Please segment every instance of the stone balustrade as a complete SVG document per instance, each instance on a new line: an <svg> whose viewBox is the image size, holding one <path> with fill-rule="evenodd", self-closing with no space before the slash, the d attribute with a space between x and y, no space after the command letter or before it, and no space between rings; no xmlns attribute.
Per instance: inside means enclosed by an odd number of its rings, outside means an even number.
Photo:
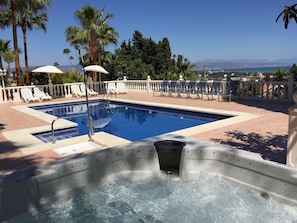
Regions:
<svg viewBox="0 0 297 223"><path fill-rule="evenodd" d="M237 87L237 91L232 93L241 100L254 100L287 101L289 102L293 101L293 94L297 89L297 82L294 81L292 76L288 81L239 81ZM45 85L39 85L21 86L0 88L0 103L13 102L17 102L21 101L20 90L22 88L31 88L37 87L44 91L48 93L54 98L72 97L71 85L80 85L84 83L82 82L80 83L51 84ZM125 79L122 81L115 81L93 82L92 81L87 83L88 87L100 93L104 93L107 88L108 83L113 82L116 84L118 82L124 82L126 86L127 91L134 92L146 92L150 93L158 90L161 86L163 81L161 80L151 80L149 76L147 80L129 80ZM213 81L207 81L209 87ZM222 82L228 83L226 80ZM222 89L226 90L225 88Z"/></svg>

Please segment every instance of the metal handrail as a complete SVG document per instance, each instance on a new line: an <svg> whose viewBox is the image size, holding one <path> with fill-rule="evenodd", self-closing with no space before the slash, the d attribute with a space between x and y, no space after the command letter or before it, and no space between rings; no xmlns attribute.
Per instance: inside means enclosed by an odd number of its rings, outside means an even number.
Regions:
<svg viewBox="0 0 297 223"><path fill-rule="evenodd" d="M88 116L89 120L90 120L91 126L89 126L89 131L90 129L88 136L89 134L89 141L92 141L92 136L90 135L94 135L93 123L92 118L92 117L87 114L76 114L78 115L74 115L64 116L58 117L52 121L51 126L52 137L52 141L53 145L55 142L54 129L54 125L55 121L59 120L57 119L65 118L69 118L83 116Z"/></svg>

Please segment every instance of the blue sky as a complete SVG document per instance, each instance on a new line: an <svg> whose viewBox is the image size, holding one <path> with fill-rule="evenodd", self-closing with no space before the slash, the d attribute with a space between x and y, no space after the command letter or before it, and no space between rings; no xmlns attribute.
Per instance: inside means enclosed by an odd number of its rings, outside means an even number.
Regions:
<svg viewBox="0 0 297 223"><path fill-rule="evenodd" d="M74 17L75 11L88 4L100 10L105 7L105 13L110 13L114 15L113 19L109 20L109 25L115 28L119 34L118 47L123 40L131 39L135 30L140 31L146 39L151 37L156 43L167 36L170 43L172 54L181 54L192 62L209 59L224 59L228 60L239 59L264 59L297 58L297 25L293 20L286 31L281 18L277 24L275 20L282 9L280 5L293 5L297 1L279 0L272 1L268 0L186 0L182 1L178 0L52 0L52 8L49 12L49 20L46 34L41 30L28 31L27 36L29 59L29 65L34 66L50 64L57 62L61 65L69 65L69 61L63 53L63 48L68 48L72 51L71 56L78 58L77 52L66 42L65 29L71 25L79 26ZM12 39L12 33L10 29L0 30L0 38L6 40ZM19 47L23 48L22 34L19 29ZM23 54L20 54L21 66L24 66ZM113 51L116 46L108 46L109 50Z"/></svg>

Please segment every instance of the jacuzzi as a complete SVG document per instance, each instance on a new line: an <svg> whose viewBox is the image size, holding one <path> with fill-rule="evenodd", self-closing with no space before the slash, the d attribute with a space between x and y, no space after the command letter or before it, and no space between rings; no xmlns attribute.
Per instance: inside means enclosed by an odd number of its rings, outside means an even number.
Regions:
<svg viewBox="0 0 297 223"><path fill-rule="evenodd" d="M92 186L99 187L109 182L125 180L138 181L167 174L175 174L178 178L189 179L201 171L218 175L232 186L254 191L265 197L271 197L279 202L293 206L297 205L297 169L262 159L259 155L245 151L237 150L206 142L178 135L162 135L135 142L98 151L87 155L83 155L49 164L17 171L0 177L0 222L4 221L22 213L38 209L42 205L58 200L62 196L67 196L75 191L83 191Z"/></svg>

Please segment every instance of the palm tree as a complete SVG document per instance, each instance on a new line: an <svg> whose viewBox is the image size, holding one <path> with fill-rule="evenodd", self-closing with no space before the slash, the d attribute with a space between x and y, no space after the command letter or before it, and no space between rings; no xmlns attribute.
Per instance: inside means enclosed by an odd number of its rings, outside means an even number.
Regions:
<svg viewBox="0 0 297 223"><path fill-rule="evenodd" d="M6 4L7 5L6 1L0 0L0 6L1 6L4 8L0 8L0 29L4 29L10 22L10 11L5 9L7 9L7 8Z"/></svg>
<svg viewBox="0 0 297 223"><path fill-rule="evenodd" d="M18 86L22 85L22 77L20 63L19 56L19 52L17 34L17 0L0 0L0 5L4 7L2 8L6 10L11 13L10 14L9 19L6 20L4 26L7 26L12 25L13 44L14 48L15 62L15 66L17 77L17 84Z"/></svg>
<svg viewBox="0 0 297 223"><path fill-rule="evenodd" d="M175 70L178 74L182 74L185 78L186 77L192 78L193 73L193 69L194 65L192 64L191 63L188 59L183 57L182 55L178 55L177 58L176 66ZM175 58L175 55L174 56Z"/></svg>
<svg viewBox="0 0 297 223"><path fill-rule="evenodd" d="M25 60L26 82L27 86L28 85L30 84L29 71L28 59L27 44L27 34L26 36L27 29L32 30L33 28L46 30L46 26L45 22L49 21L46 12L43 11L46 10L46 7L50 7L50 5L48 1L41 1L31 0L23 1L23 0L18 2L18 25L21 26L22 31L23 35L24 53Z"/></svg>
<svg viewBox="0 0 297 223"><path fill-rule="evenodd" d="M97 57L99 65L101 64L100 56L101 50L103 50L104 46L108 45L109 43L113 43L117 36L117 32L107 25L108 20L114 16L111 14L109 14L103 19L104 9L100 11L88 5L75 12L75 17L79 20L81 27L74 26L70 26L65 30L66 35L66 39L71 45L75 46L79 45L82 48L87 48L88 54L88 60L89 64L96 64ZM96 75L94 72L92 77L93 81L96 81ZM110 36L105 37L103 32L104 32ZM113 30L113 32L109 31Z"/></svg>
<svg viewBox="0 0 297 223"><path fill-rule="evenodd" d="M13 51L10 49L6 51L3 55L3 60L8 64L7 71L8 77L10 74L10 64L14 61L15 57L14 55L14 51Z"/></svg>
<svg viewBox="0 0 297 223"><path fill-rule="evenodd" d="M71 49L65 48L64 47L63 54L65 54L69 60L71 66L73 66L72 61L74 59L73 56L70 55L69 57L69 55L71 51L69 50Z"/></svg>
<svg viewBox="0 0 297 223"><path fill-rule="evenodd" d="M18 86L22 85L22 77L20 64L19 55L18 40L17 35L18 15L19 5L26 1L20 0L0 0L0 5L2 10L10 13L9 17L7 17L7 19L1 21L0 28L6 27L12 25L13 42L14 48L15 62L15 66L17 77L17 84ZM40 5L49 4L49 0L29 0L35 3L34 4ZM0 20L3 16L1 12L1 16Z"/></svg>
<svg viewBox="0 0 297 223"><path fill-rule="evenodd" d="M96 39L97 51L97 61L100 66L101 64L101 55L104 51L104 47L110 44L110 43L117 44L117 40L118 34L113 28L106 25L107 24L102 24L98 33L99 34ZM101 72L99 75L99 82L101 82Z"/></svg>
<svg viewBox="0 0 297 223"><path fill-rule="evenodd" d="M0 69L4 69L3 68L2 58L7 51L10 50L9 43L10 45L10 40L4 40L0 39Z"/></svg>
<svg viewBox="0 0 297 223"><path fill-rule="evenodd" d="M283 18L285 29L289 28L288 27L288 25L291 19L294 19L297 24L297 10L296 8L297 4L293 4L295 5L287 6L282 5L283 10L278 16L276 20L276 22L277 22L279 18L283 15Z"/></svg>
<svg viewBox="0 0 297 223"><path fill-rule="evenodd" d="M23 81L22 82L22 77L20 63L18 47L17 30L17 0L10 0L9 3L10 3L11 17L12 26L13 40L14 48L15 62L15 66L17 77L17 85L20 86L22 85Z"/></svg>
<svg viewBox="0 0 297 223"><path fill-rule="evenodd" d="M63 54L67 55L68 56L70 52L70 49L66 48L63 49Z"/></svg>

